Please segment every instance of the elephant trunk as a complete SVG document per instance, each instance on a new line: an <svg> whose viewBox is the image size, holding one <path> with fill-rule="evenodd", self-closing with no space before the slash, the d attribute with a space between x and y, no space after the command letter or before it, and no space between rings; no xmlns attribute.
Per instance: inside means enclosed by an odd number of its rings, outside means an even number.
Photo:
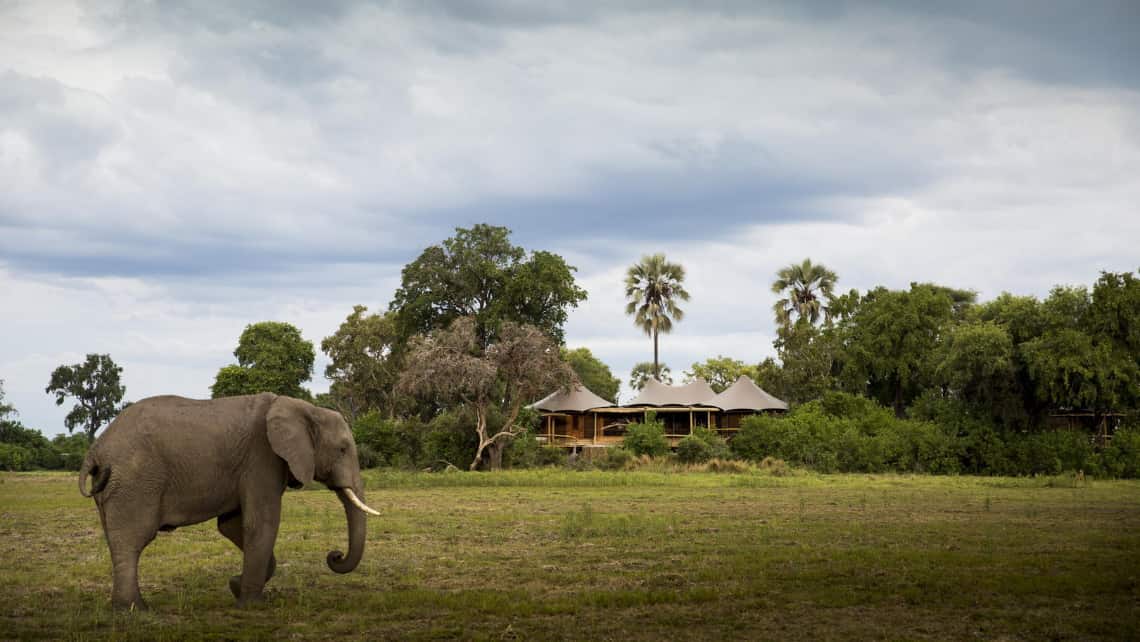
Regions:
<svg viewBox="0 0 1140 642"><path fill-rule="evenodd" d="M362 558L366 539L366 516L364 512L356 507L350 498L349 492L342 488L337 488L336 493L344 508L346 515L349 539L349 549L347 555L337 551L331 551L327 557L327 563L330 569L337 573L347 573L353 571L357 566ZM355 494L363 501L363 495L362 490L354 490Z"/></svg>

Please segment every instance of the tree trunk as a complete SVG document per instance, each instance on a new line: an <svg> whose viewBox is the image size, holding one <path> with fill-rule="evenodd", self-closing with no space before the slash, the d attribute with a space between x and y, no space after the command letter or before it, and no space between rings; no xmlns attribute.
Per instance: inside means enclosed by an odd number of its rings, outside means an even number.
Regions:
<svg viewBox="0 0 1140 642"><path fill-rule="evenodd" d="M508 440L500 438L495 440L486 450L486 460L488 469L492 471L499 471L502 467L502 456Z"/></svg>
<svg viewBox="0 0 1140 642"><path fill-rule="evenodd" d="M654 378L660 381L660 371L658 353L658 334L655 326L653 330L654 352Z"/></svg>
<svg viewBox="0 0 1140 642"><path fill-rule="evenodd" d="M483 408L476 403L476 414L477 420L476 429L479 439L479 444L474 458L469 467L470 472L477 470L483 456L483 452L492 442L487 438L486 429L486 415Z"/></svg>

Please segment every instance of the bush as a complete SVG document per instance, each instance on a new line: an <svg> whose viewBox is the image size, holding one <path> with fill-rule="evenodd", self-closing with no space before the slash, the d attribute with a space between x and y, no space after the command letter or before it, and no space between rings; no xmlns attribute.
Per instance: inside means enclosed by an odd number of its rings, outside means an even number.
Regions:
<svg viewBox="0 0 1140 642"><path fill-rule="evenodd" d="M1099 455L1096 467L1097 473L1105 476L1121 478L1140 478L1140 427L1118 429L1114 434L1110 443Z"/></svg>
<svg viewBox="0 0 1140 642"><path fill-rule="evenodd" d="M25 447L9 443L0 443L0 470L13 471L26 471L34 468L35 458L33 452Z"/></svg>
<svg viewBox="0 0 1140 642"><path fill-rule="evenodd" d="M913 472L956 473L960 470L960 444L951 430L927 421L897 419L891 411L870 400L843 393L828 393L822 399L803 404L784 417L758 416L747 418L730 446L737 456L760 462L766 457L774 457L822 472Z"/></svg>
<svg viewBox="0 0 1140 642"><path fill-rule="evenodd" d="M657 421L654 412L647 412L645 423L632 423L627 426L623 443L623 447L635 455L661 456L669 453L669 444L665 436L663 423Z"/></svg>
<svg viewBox="0 0 1140 642"><path fill-rule="evenodd" d="M373 448L373 447L366 443L358 443L356 447L357 451L359 466L362 470L373 468L379 466L382 460Z"/></svg>
<svg viewBox="0 0 1140 642"><path fill-rule="evenodd" d="M681 440L678 445L677 452L678 461L687 464L703 463L713 459L728 459L731 455L729 448L725 440L708 428L696 428L694 432Z"/></svg>
<svg viewBox="0 0 1140 642"><path fill-rule="evenodd" d="M635 457L633 453L623 446L619 446L606 449L603 455L594 457L592 461L593 466L602 470L622 470L631 465Z"/></svg>

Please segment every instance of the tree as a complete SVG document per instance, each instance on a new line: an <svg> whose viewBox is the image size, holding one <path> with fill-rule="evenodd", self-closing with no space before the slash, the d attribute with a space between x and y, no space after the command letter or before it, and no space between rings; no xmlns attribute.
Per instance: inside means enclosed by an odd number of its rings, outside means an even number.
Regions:
<svg viewBox="0 0 1140 642"><path fill-rule="evenodd" d="M312 343L304 339L296 326L282 322L265 321L246 326L239 339L238 345L234 352L239 364L226 366L220 369L211 388L213 398L268 392L308 400L312 395L301 385L311 379L315 353Z"/></svg>
<svg viewBox="0 0 1140 642"><path fill-rule="evenodd" d="M688 371L684 373L686 383L695 379L704 379L716 393L720 393L732 384L742 375L747 376L758 384L759 374L756 366L749 366L742 361L720 355L716 357L707 359L704 363L693 363Z"/></svg>
<svg viewBox="0 0 1140 642"><path fill-rule="evenodd" d="M456 319L469 316L474 318L480 344L485 348L493 341L501 324L506 321L534 325L561 345L567 309L586 299L587 293L576 285L574 277L575 268L566 264L559 255L537 250L528 256L526 250L510 243L510 229L478 223L470 229L456 228L456 234L441 244L428 247L412 262L403 268L401 282L389 307L396 315L397 324L403 339L447 328Z"/></svg>
<svg viewBox="0 0 1140 642"><path fill-rule="evenodd" d="M1009 425L1025 421L1024 410L1016 389L1015 355L1013 342L1007 329L992 321L958 323L948 328L938 346L931 356L935 379L949 395L982 409L995 419Z"/></svg>
<svg viewBox="0 0 1140 642"><path fill-rule="evenodd" d="M768 357L755 367L756 373L755 383L766 391L785 401L789 401L789 398L786 385L784 383L784 374L781 365L775 361L772 357Z"/></svg>
<svg viewBox="0 0 1140 642"><path fill-rule="evenodd" d="M822 328L814 326L806 319L798 319L792 331L779 330L779 337L775 343L782 365L779 380L783 390L783 399L793 404L804 403L820 397L826 392L836 387L837 360L840 347L836 329L828 322Z"/></svg>
<svg viewBox="0 0 1140 642"><path fill-rule="evenodd" d="M355 305L352 312L333 334L321 340L321 349L328 355L330 362L325 369L325 377L332 382L328 395L334 407L347 417L351 423L360 415L370 410L378 410L390 417L394 415L396 403L394 388L399 375L400 361L398 350L400 338L394 314L366 314L367 306Z"/></svg>
<svg viewBox="0 0 1140 642"><path fill-rule="evenodd" d="M825 318L829 317L829 308L823 301L832 299L834 286L838 279L837 274L821 264L813 264L810 258L805 258L802 263L790 265L779 270L771 287L773 293L778 294L787 293L786 297L780 299L773 305L777 323L782 328L791 328L794 316L811 324L817 323L821 315Z"/></svg>
<svg viewBox="0 0 1140 642"><path fill-rule="evenodd" d="M1086 288L1056 287L1042 304L1044 329L1040 335L1023 343L1021 352L1030 376L1035 383L1038 397L1056 408L1092 410L1099 415L1121 407L1134 406L1140 399L1140 358L1135 350L1129 347L1130 329L1137 321L1135 315L1139 310L1128 312L1125 280L1116 275L1102 274L1099 296L1090 296Z"/></svg>
<svg viewBox="0 0 1140 642"><path fill-rule="evenodd" d="M612 372L608 366L596 358L588 348L582 347L571 350L565 348L561 349L561 355L574 371L582 385L604 399L616 403L621 381L613 376Z"/></svg>
<svg viewBox="0 0 1140 642"><path fill-rule="evenodd" d="M651 362L639 362L632 368L629 383L632 389L639 391L643 389L648 379L653 378L667 385L672 385L673 382L670 369L666 364L659 364L656 366ZM655 376L655 369L660 370Z"/></svg>
<svg viewBox="0 0 1140 642"><path fill-rule="evenodd" d="M901 418L906 400L916 395L925 366L929 363L928 356L938 342L940 334L953 317L954 301L944 290L925 284L912 283L909 291L894 291L880 287L867 293L858 308L844 326L847 360L843 373L849 386L869 392L882 402L892 404L896 415Z"/></svg>
<svg viewBox="0 0 1140 642"><path fill-rule="evenodd" d="M84 363L67 366L60 366L54 370L45 392L56 396L56 405L62 406L68 397L74 398L76 403L65 419L65 425L69 432L81 426L89 443L94 441L96 431L115 417L121 410L120 404L125 393L125 387L120 382L122 368L116 365L108 354L88 354Z"/></svg>
<svg viewBox="0 0 1140 642"><path fill-rule="evenodd" d="M635 325L641 328L647 335L652 337L654 346L653 373L656 378L660 378L658 339L659 334L672 332L673 321L683 320L683 310L677 305L678 301L688 301L691 297L682 285L685 277L684 269L681 265L668 262L662 252L649 256L643 256L640 261L628 269L625 283L627 303L626 314L634 316Z"/></svg>
<svg viewBox="0 0 1140 642"><path fill-rule="evenodd" d="M499 468L502 449L510 440L526 430L519 417L523 405L554 389L568 386L573 378L572 370L560 357L557 345L540 328L504 321L500 326L497 341L483 348L478 333L477 320L472 316L458 318L446 329L415 337L410 342L406 368L400 378L399 388L411 394L428 394L447 401L462 403L473 409L476 417L475 428L479 441L470 469L475 470L481 463L485 450L490 449L489 466L493 471ZM494 407L500 408L505 420L497 433L488 434L488 417Z"/></svg>
<svg viewBox="0 0 1140 642"><path fill-rule="evenodd" d="M0 378L0 422L9 421L9 415L16 415L18 414L13 405L9 404L5 401L4 384L4 380Z"/></svg>

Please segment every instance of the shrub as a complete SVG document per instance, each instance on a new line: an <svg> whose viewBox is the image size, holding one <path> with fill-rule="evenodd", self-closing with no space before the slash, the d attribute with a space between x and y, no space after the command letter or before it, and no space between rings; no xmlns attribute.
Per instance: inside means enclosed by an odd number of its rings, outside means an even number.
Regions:
<svg viewBox="0 0 1140 642"><path fill-rule="evenodd" d="M656 420L654 412L647 412L645 423L632 423L627 426L623 446L635 455L660 456L669 453L669 444L665 436L663 423Z"/></svg>
<svg viewBox="0 0 1140 642"><path fill-rule="evenodd" d="M726 459L730 457L731 453L725 440L708 428L698 428L679 442L677 450L677 457L680 462L687 464L702 463L714 459Z"/></svg>
<svg viewBox="0 0 1140 642"><path fill-rule="evenodd" d="M381 459L374 449L368 443L359 443L356 445L359 465L362 470L376 467L380 465Z"/></svg>
<svg viewBox="0 0 1140 642"><path fill-rule="evenodd" d="M1097 463L1098 473L1107 476L1121 478L1140 478L1140 427L1118 429L1114 434L1110 443L1099 455L1099 459Z"/></svg>
<svg viewBox="0 0 1140 642"><path fill-rule="evenodd" d="M596 457L592 460L592 464L596 467L602 470L621 470L629 466L634 459L634 454L629 450L623 446L619 446L606 449L604 455Z"/></svg>
<svg viewBox="0 0 1140 642"><path fill-rule="evenodd" d="M31 470L34 466L34 456L33 452L23 446L7 443L0 443L0 470L13 471L22 471Z"/></svg>
<svg viewBox="0 0 1140 642"><path fill-rule="evenodd" d="M539 443L533 431L529 430L511 440L504 452L503 463L504 468L523 468L553 466L564 466L567 462L568 453L562 448L545 446Z"/></svg>

